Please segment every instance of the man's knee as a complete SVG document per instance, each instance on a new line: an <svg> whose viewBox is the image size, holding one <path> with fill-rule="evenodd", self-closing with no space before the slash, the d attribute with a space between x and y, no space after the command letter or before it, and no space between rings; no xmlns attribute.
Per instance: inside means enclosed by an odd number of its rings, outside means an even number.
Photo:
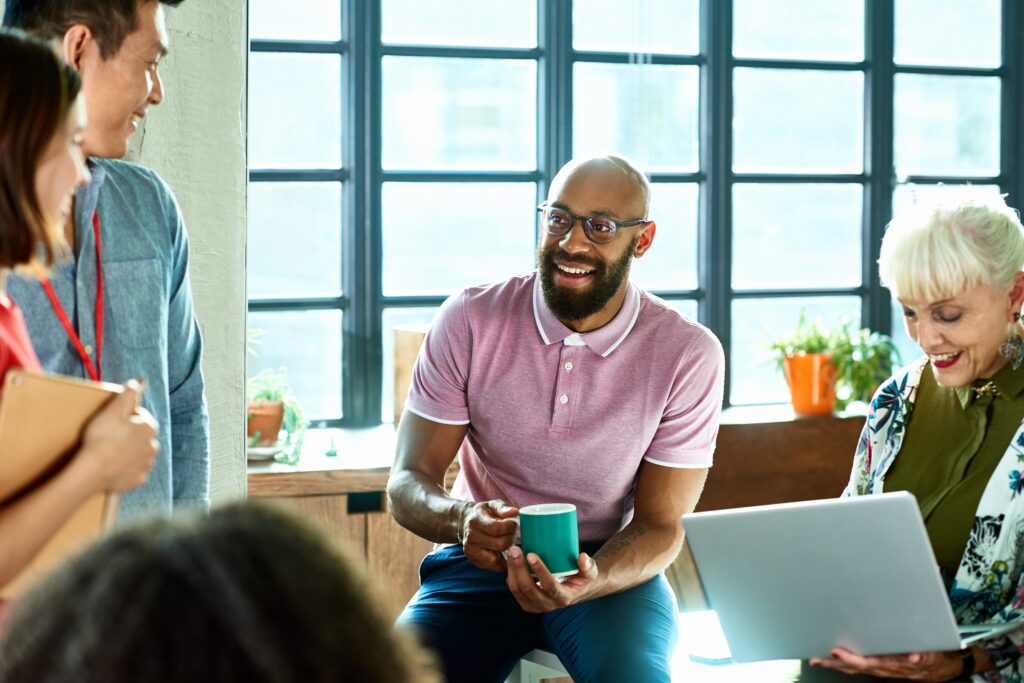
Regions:
<svg viewBox="0 0 1024 683"><path fill-rule="evenodd" d="M547 636L577 683L585 681L670 681L669 664L677 638L675 603L656 579L640 587L568 608L560 614L552 614L546 623Z"/></svg>
<svg viewBox="0 0 1024 683"><path fill-rule="evenodd" d="M590 654L582 665L574 668L581 670L571 672L575 683L605 683L634 681L648 683L668 683L672 680L669 666L670 652L661 653L623 648L605 648Z"/></svg>

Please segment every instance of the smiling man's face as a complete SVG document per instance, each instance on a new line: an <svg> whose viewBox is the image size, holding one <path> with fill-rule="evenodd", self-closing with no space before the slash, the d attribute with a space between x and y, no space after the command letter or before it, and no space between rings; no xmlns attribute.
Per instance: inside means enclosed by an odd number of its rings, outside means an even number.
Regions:
<svg viewBox="0 0 1024 683"><path fill-rule="evenodd" d="M83 80L82 90L89 119L82 145L86 155L107 158L121 158L126 153L128 141L151 106L159 105L163 99L163 88L158 72L159 62L166 52L168 39L161 5L155 0L142 0L137 7L137 27L125 39L116 53L105 59L100 53L99 44L94 40L88 43L77 65Z"/></svg>
<svg viewBox="0 0 1024 683"><path fill-rule="evenodd" d="M565 235L557 236L546 233L542 218L538 251L538 264L545 303L555 316L578 332L596 328L610 320L621 306L632 259L647 250L654 231L654 223L620 229L612 241L604 244L594 243L587 237L580 221L576 221ZM600 160L593 160L560 172L553 181L548 195L548 206L561 209L578 216L602 216L621 222L645 218L645 203L642 189L634 179L613 164Z"/></svg>

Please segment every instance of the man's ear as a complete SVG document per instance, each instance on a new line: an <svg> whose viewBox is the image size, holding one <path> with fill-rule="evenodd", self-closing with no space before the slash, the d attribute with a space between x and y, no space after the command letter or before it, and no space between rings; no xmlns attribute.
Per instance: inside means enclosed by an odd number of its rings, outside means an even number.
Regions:
<svg viewBox="0 0 1024 683"><path fill-rule="evenodd" d="M82 72L82 62L86 52L86 48L93 42L91 31L88 27L82 24L76 24L67 30L61 42L61 50L64 61L78 72Z"/></svg>
<svg viewBox="0 0 1024 683"><path fill-rule="evenodd" d="M643 228L634 248L634 257L638 258L642 257L651 246L655 237L656 229L656 223L652 220Z"/></svg>

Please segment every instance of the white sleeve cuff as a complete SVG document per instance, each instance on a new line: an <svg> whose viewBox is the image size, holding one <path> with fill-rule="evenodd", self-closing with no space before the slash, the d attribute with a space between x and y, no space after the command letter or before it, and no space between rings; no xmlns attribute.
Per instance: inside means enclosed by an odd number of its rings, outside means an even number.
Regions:
<svg viewBox="0 0 1024 683"><path fill-rule="evenodd" d="M466 425L470 424L470 420L449 420L438 418L416 409L407 404L406 404L405 408L410 412L415 414L423 418L437 423L449 425Z"/></svg>

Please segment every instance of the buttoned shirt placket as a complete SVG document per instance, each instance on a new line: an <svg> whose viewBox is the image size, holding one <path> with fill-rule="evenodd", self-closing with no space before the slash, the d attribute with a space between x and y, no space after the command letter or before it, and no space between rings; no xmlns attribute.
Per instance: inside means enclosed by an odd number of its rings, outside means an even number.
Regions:
<svg viewBox="0 0 1024 683"><path fill-rule="evenodd" d="M574 416L581 399L579 385L580 369L583 359L583 354L588 352L585 342L580 334L576 333L565 338L560 350L552 409L551 427L555 430L564 431L571 431Z"/></svg>

